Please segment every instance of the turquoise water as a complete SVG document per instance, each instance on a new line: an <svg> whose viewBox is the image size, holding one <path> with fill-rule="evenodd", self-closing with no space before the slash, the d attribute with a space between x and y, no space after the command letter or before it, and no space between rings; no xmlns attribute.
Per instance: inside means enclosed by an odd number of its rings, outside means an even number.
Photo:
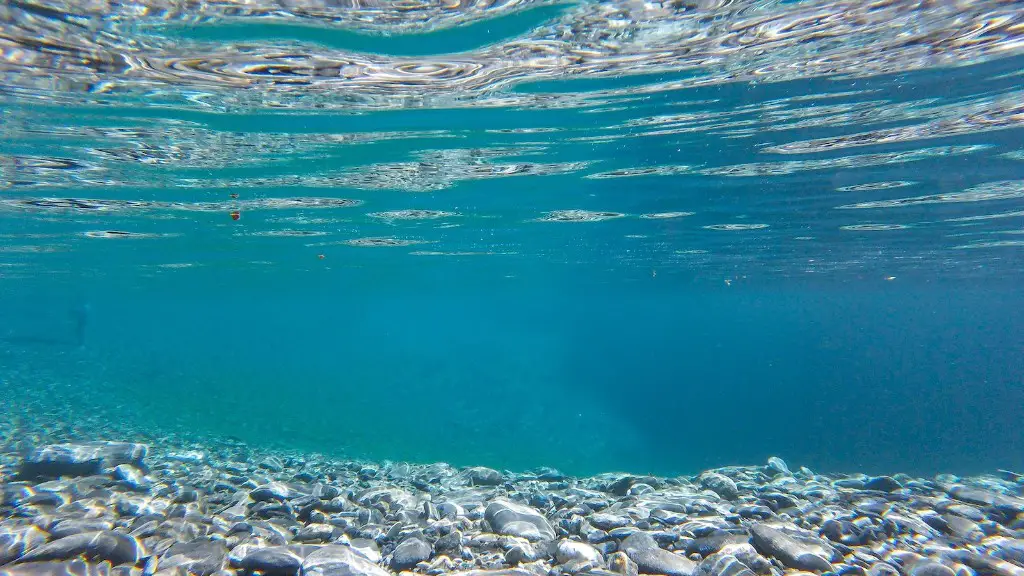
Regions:
<svg viewBox="0 0 1024 576"><path fill-rule="evenodd" d="M8 443L28 445L45 437L231 436L256 444L364 458L476 464L515 469L546 465L581 474L613 469L671 474L783 455L791 463L842 471L971 472L1024 466L1024 317L1020 287L1024 267L1024 163L1021 13L1002 1L922 9L907 1L853 9L840 2L508 3L457 8L273 6L126 4L100 11L89 3L9 5L3 22L4 80L0 96L0 372Z"/></svg>

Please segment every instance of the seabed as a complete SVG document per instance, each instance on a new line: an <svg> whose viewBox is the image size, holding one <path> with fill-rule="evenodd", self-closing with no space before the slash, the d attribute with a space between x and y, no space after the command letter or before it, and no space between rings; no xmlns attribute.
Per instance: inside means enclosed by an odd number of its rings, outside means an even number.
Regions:
<svg viewBox="0 0 1024 576"><path fill-rule="evenodd" d="M339 460L320 455L262 450L230 439L205 443L69 442L24 448L7 443L0 461L0 575L141 574L216 576L243 574L340 576L461 573L476 576L555 576L560 574L706 576L837 574L856 576L1024 576L1024 477L1008 472L972 477L942 475L932 478L817 473L805 468L792 469L778 457L760 465L724 467L691 476L661 477L616 473L574 478L549 468L512 472L480 467Z"/></svg>

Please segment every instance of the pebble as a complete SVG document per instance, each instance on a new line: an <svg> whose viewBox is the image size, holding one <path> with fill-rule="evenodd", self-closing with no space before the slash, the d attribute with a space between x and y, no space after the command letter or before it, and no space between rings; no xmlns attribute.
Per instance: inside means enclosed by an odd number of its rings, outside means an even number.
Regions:
<svg viewBox="0 0 1024 576"><path fill-rule="evenodd" d="M348 546L340 545L330 545L319 548L308 555L303 561L301 565L303 576L389 576L389 572Z"/></svg>
<svg viewBox="0 0 1024 576"><path fill-rule="evenodd" d="M637 576L644 573L671 576L942 576L1024 576L1024 477L1005 473L974 477L913 478L907 475L817 474L803 467L792 469L777 456L760 466L731 466L691 476L664 478L617 473L577 479L548 468L519 473L480 467L336 461L317 455L257 451L233 441L196 450L198 444L161 442L158 450L132 442L53 443L17 454L0 454L0 576L239 576L251 572L267 576L569 576Z"/></svg>
<svg viewBox="0 0 1024 576"><path fill-rule="evenodd" d="M87 532L66 536L37 547L21 556L16 562L34 562L60 560L69 560L81 556L89 560L106 561L113 565L134 564L147 555L143 545L133 537L119 532L106 530L106 531Z"/></svg>
<svg viewBox="0 0 1024 576"><path fill-rule="evenodd" d="M111 469L121 464L132 464L140 468L144 467L143 461L148 451L147 445L125 442L89 442L76 444L55 444L43 446L34 450L24 458L18 472L18 478L26 480L34 480L46 478L58 478L64 476L86 476L100 474L106 469Z"/></svg>
<svg viewBox="0 0 1024 576"><path fill-rule="evenodd" d="M825 556L823 546L809 545L796 539L782 531L764 524L756 523L750 526L751 542L760 552L777 559L789 568L808 571L823 572L832 570L832 565Z"/></svg>
<svg viewBox="0 0 1024 576"><path fill-rule="evenodd" d="M505 500L496 500L487 505L484 518L495 533L522 537L528 540L553 540L555 536L554 529L545 517L538 511L527 506L513 503Z"/></svg>
<svg viewBox="0 0 1024 576"><path fill-rule="evenodd" d="M412 569L419 563L429 559L432 552L430 545L418 538L413 537L402 541L396 548L392 556L390 564L392 569L400 571Z"/></svg>
<svg viewBox="0 0 1024 576"><path fill-rule="evenodd" d="M660 548L654 538L645 532L637 532L627 538L622 542L621 547L626 554L638 567L641 574L663 574L669 576L694 576L697 566L695 562L685 557Z"/></svg>
<svg viewBox="0 0 1024 576"><path fill-rule="evenodd" d="M223 541L202 539L184 543L174 543L163 555L160 562L160 570L180 567L190 574L196 576L209 576L225 568L228 549Z"/></svg>

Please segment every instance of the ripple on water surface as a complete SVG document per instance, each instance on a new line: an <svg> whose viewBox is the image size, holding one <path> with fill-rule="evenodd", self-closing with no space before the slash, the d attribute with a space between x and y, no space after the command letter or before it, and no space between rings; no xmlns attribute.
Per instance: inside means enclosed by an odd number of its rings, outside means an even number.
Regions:
<svg viewBox="0 0 1024 576"><path fill-rule="evenodd" d="M630 0L570 3L516 0L466 3L312 2L176 3L157 0L105 4L75 0L51 4L9 3L4 21L3 141L0 145L0 226L25 225L46 236L0 239L0 252L11 265L39 260L33 270L63 270L46 263L78 250L142 253L144 244L93 241L182 237L160 245L195 251L159 261L204 264L219 254L194 247L222 241L241 262L302 260L303 246L400 247L429 242L430 248L410 255L458 256L517 253L532 258L644 269L685 258L687 267L660 271L708 276L751 267L785 276L872 268L983 274L1024 270L1024 261L990 254L1017 249L988 235L1022 213L1020 130L1024 98L1019 6L1000 0L952 3L876 2L865 7L847 2L637 2ZM959 250L963 228L987 238L966 245L994 250ZM912 220L891 221L888 215L912 215Z"/></svg>

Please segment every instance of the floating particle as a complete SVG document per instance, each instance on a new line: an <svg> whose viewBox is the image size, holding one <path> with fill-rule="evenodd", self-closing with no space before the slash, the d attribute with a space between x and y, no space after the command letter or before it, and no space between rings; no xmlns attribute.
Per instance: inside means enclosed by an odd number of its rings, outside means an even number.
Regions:
<svg viewBox="0 0 1024 576"><path fill-rule="evenodd" d="M550 212L543 216L536 221L551 222L593 222L614 219L624 217L625 214L614 212L598 212L582 210L559 210Z"/></svg>
<svg viewBox="0 0 1024 576"><path fill-rule="evenodd" d="M137 239L145 239L172 236L167 234L138 233L114 230L101 230L97 231L87 231L82 234L85 236L91 238L100 238Z"/></svg>
<svg viewBox="0 0 1024 576"><path fill-rule="evenodd" d="M707 225L702 228L713 230L724 230L729 231L752 230L768 228L768 224L759 224L723 224Z"/></svg>
<svg viewBox="0 0 1024 576"><path fill-rule="evenodd" d="M878 201L865 202L840 206L839 209L862 209L885 208L932 204L980 202L982 201L1018 199L1024 197L1024 180L992 182L972 187L959 192L946 193Z"/></svg>
<svg viewBox="0 0 1024 576"><path fill-rule="evenodd" d="M1024 240L1004 240L1000 241L981 242L957 246L953 249L968 249L987 248L1010 247L1024 247Z"/></svg>
<svg viewBox="0 0 1024 576"><path fill-rule="evenodd" d="M329 233L322 231L298 230L283 229L281 230L272 230L252 232L246 235L260 237L307 237L324 236Z"/></svg>
<svg viewBox="0 0 1024 576"><path fill-rule="evenodd" d="M352 246L383 247L391 247L406 246L424 243L424 241L418 240L378 237L368 237L343 241L343 243Z"/></svg>
<svg viewBox="0 0 1024 576"><path fill-rule="evenodd" d="M435 219L459 215L457 213L437 210L426 210L408 209L406 210L400 210L377 212L366 214L370 217L388 220L406 220Z"/></svg>
<svg viewBox="0 0 1024 576"><path fill-rule="evenodd" d="M689 212L678 211L674 212L650 213L640 215L640 218L647 219L667 219L683 217L694 215L694 212Z"/></svg>
<svg viewBox="0 0 1024 576"><path fill-rule="evenodd" d="M854 192L871 191L889 189L910 186L917 184L919 182L909 181L887 181L885 182L878 182L847 186L837 188L836 190L842 192Z"/></svg>
<svg viewBox="0 0 1024 576"><path fill-rule="evenodd" d="M879 224L868 223L864 224L846 225L840 227L841 230L852 231L881 231L905 229L909 226L898 224Z"/></svg>

